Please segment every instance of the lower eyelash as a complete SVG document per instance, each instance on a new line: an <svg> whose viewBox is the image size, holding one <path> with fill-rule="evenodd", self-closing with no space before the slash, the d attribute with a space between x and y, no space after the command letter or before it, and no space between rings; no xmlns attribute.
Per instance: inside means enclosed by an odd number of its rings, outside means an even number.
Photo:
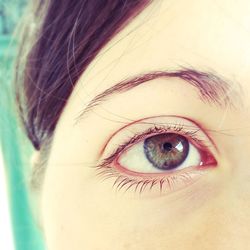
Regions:
<svg viewBox="0 0 250 250"><path fill-rule="evenodd" d="M158 190L161 194L164 191L168 191L175 190L178 184L186 185L192 181L193 183L194 179L194 173L188 172L184 172L177 174L165 175L160 178L156 178L152 177L149 179L144 179L142 178L138 179L134 179L125 175L119 173L111 167L107 167L103 169L103 167L98 167L98 171L97 176L101 177L103 181L108 179L115 178L115 180L112 186L117 191L125 190L125 192L133 188L134 188L134 193L138 193L141 194L147 187L150 191L158 186ZM195 174L196 176L200 176L202 174L199 170Z"/></svg>

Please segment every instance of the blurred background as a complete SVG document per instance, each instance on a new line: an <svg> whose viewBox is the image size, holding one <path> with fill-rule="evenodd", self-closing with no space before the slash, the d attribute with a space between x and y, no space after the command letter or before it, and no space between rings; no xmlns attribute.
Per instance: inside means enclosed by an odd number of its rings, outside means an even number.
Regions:
<svg viewBox="0 0 250 250"><path fill-rule="evenodd" d="M23 13L25 13L25 8L28 0L0 0L0 249L5 250L39 250L44 249L39 231L32 217L30 205L27 193L28 187L27 180L28 166L26 157L29 156L32 149L25 138L16 117L14 102L14 92L12 83L14 74L14 62L17 52L17 41L16 32L19 28L21 18Z"/></svg>

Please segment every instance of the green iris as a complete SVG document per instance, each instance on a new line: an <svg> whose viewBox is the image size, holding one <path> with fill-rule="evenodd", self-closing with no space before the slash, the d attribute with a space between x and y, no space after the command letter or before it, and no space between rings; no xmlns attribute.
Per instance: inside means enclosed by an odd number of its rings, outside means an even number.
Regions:
<svg viewBox="0 0 250 250"><path fill-rule="evenodd" d="M148 138L144 141L144 152L148 160L152 163L154 167L164 170L168 170L176 168L186 159L189 151L189 142L185 137L178 134L172 133L167 133L163 134L156 135Z"/></svg>

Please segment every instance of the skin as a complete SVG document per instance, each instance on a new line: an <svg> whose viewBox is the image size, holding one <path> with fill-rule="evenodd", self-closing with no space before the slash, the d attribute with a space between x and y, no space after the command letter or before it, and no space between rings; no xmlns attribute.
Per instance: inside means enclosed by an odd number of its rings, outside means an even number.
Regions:
<svg viewBox="0 0 250 250"><path fill-rule="evenodd" d="M200 249L246 249L250 242L250 170L249 166L250 134L250 95L249 73L250 63L250 5L248 0L231 1L225 0L215 1L183 0L181 1L155 1L115 37L111 41L100 53L80 79L63 112L57 125L40 197L40 204L41 223L49 250L95 250L106 249L126 250L173 249L179 250ZM216 167L207 168L197 180L176 190L165 191L161 194L155 189L151 192L147 190L139 196L133 190L119 191L113 188L114 178L103 180L96 176L97 170L92 167L103 159L102 152L104 145L115 149L115 142L111 145L107 142L115 133L122 138L125 133L120 129L131 122L149 117L170 115L186 117L200 124L205 132L214 144L209 148L217 163ZM96 95L123 79L151 70L178 70L180 65L191 67L197 70L216 72L227 79L231 79L232 89L241 92L242 102L238 101L234 107L221 107L201 101L195 88L179 79L155 79L130 90L110 97L76 123L76 117Z"/></svg>

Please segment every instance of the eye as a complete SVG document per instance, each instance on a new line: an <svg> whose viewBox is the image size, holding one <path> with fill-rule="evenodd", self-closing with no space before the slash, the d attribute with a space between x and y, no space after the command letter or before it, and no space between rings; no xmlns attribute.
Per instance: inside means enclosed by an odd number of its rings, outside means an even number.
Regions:
<svg viewBox="0 0 250 250"><path fill-rule="evenodd" d="M200 126L188 119L174 116L165 116L161 117L155 117L143 119L128 125L123 128L118 130L108 141L103 151L103 155L108 155L97 166L99 176L103 176L106 179L115 178L113 185L119 190L124 189L127 191L133 188L141 194L143 192L152 192L157 189L161 193L166 193L175 191L184 188L198 180L207 170L216 166L217 162L211 149L215 148L214 144Z"/></svg>
<svg viewBox="0 0 250 250"><path fill-rule="evenodd" d="M131 147L128 150L121 154L117 161L118 164L127 170L128 170L140 173L162 173L166 172L170 170L179 170L187 167L196 166L202 165L202 158L201 154L198 149L183 136L175 133L165 133L163 134L155 135L147 138Z"/></svg>

